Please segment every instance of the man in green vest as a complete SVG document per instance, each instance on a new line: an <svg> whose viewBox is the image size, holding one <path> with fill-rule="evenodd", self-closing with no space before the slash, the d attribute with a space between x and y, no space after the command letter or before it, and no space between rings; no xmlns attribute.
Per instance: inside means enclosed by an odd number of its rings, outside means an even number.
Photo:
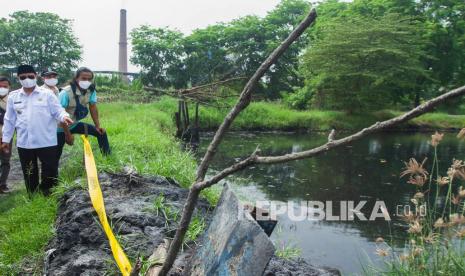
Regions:
<svg viewBox="0 0 465 276"><path fill-rule="evenodd" d="M68 137L73 134L86 134L96 137L102 154L107 155L111 153L110 147L106 131L100 124L97 106L97 99L95 86L92 82L94 75L92 71L85 67L81 67L76 72L74 77L69 86L64 87L59 94L59 100L61 104L70 115L75 123L68 127L60 128L58 130L58 158L60 158L66 140L69 140ZM80 121L87 117L89 111L94 124L95 125L88 124Z"/></svg>

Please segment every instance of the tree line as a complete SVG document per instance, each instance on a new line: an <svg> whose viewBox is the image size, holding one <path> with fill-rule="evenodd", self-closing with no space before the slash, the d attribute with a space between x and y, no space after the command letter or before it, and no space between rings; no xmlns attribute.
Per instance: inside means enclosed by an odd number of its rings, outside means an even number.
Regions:
<svg viewBox="0 0 465 276"><path fill-rule="evenodd" d="M82 48L72 29L72 21L60 18L57 14L42 12L34 13L27 11L18 11L13 13L7 18L0 18L0 68L4 70L10 68L14 68L21 64L28 64L32 65L39 71L49 68L53 68L64 79L71 76L71 71L76 68L79 61L81 62Z"/></svg>
<svg viewBox="0 0 465 276"><path fill-rule="evenodd" d="M314 108L344 110L348 112L361 112L386 108L407 108L418 105L422 101L437 95L437 91L444 91L465 82L465 3L461 0L436 1L432 0L356 0L352 2L343 2L336 0L328 0L316 5L319 16L314 28L307 31L264 76L256 92L267 99L282 99L295 108ZM198 85L233 76L250 76L271 51L303 18L311 6L309 2L302 0L284 0L264 17L246 16L229 22L214 24L202 29L196 29L189 36L173 29L142 26L133 30L131 34L133 47L132 62L142 68L144 83L159 87L170 87L179 88Z"/></svg>
<svg viewBox="0 0 465 276"><path fill-rule="evenodd" d="M281 100L298 109L319 109L342 110L352 113L376 110L384 108L399 109L409 108L465 82L465 2L461 0L355 0L351 2L342 2L338 0L327 0L317 4L312 4L304 0L284 0L263 17L255 16L245 16L229 22L222 22L194 31L188 35L174 29L153 27L145 25L131 30L132 51L131 62L140 67L143 84L161 88L186 88L238 76L249 77L269 54L304 17L312 6L317 9L319 16L314 27L305 32L302 36L262 78L255 94L269 100ZM26 11L18 11L5 18L0 19L0 68L14 67L21 63L30 63L40 70L50 67L58 71L66 79L81 60L82 48L72 29L72 22L51 13L33 13ZM449 110L459 105L461 101L457 100L449 105Z"/></svg>

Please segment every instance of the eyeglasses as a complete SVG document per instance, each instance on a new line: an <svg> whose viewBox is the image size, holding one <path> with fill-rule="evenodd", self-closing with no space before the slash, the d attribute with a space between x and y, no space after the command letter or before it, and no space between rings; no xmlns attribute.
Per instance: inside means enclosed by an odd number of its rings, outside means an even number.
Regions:
<svg viewBox="0 0 465 276"><path fill-rule="evenodd" d="M19 79L21 80L25 80L27 78L31 79L35 79L37 77L34 75L29 75L25 76L20 76Z"/></svg>

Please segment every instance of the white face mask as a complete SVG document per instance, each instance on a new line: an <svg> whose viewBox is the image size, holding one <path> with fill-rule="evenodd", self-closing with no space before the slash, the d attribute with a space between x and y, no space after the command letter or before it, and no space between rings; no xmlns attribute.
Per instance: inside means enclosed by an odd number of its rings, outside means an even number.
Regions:
<svg viewBox="0 0 465 276"><path fill-rule="evenodd" d="M79 87L85 90L89 88L92 83L93 82L87 81L79 81Z"/></svg>
<svg viewBox="0 0 465 276"><path fill-rule="evenodd" d="M45 79L44 82L47 86L53 87L57 85L58 81L58 79L54 78L48 78L50 79Z"/></svg>
<svg viewBox="0 0 465 276"><path fill-rule="evenodd" d="M20 82L23 88L31 88L35 86L36 86L36 79L31 79L27 78L23 80L20 80Z"/></svg>
<svg viewBox="0 0 465 276"><path fill-rule="evenodd" d="M2 97L7 95L9 91L9 89L7 88L0 88L0 96Z"/></svg>

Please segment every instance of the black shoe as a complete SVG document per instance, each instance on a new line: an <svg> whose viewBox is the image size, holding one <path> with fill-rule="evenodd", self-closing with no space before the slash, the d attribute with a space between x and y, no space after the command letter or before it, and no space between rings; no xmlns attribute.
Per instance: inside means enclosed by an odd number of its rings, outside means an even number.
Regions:
<svg viewBox="0 0 465 276"><path fill-rule="evenodd" d="M1 187L0 188L0 194L5 194L10 192L9 188L7 186L3 186Z"/></svg>

